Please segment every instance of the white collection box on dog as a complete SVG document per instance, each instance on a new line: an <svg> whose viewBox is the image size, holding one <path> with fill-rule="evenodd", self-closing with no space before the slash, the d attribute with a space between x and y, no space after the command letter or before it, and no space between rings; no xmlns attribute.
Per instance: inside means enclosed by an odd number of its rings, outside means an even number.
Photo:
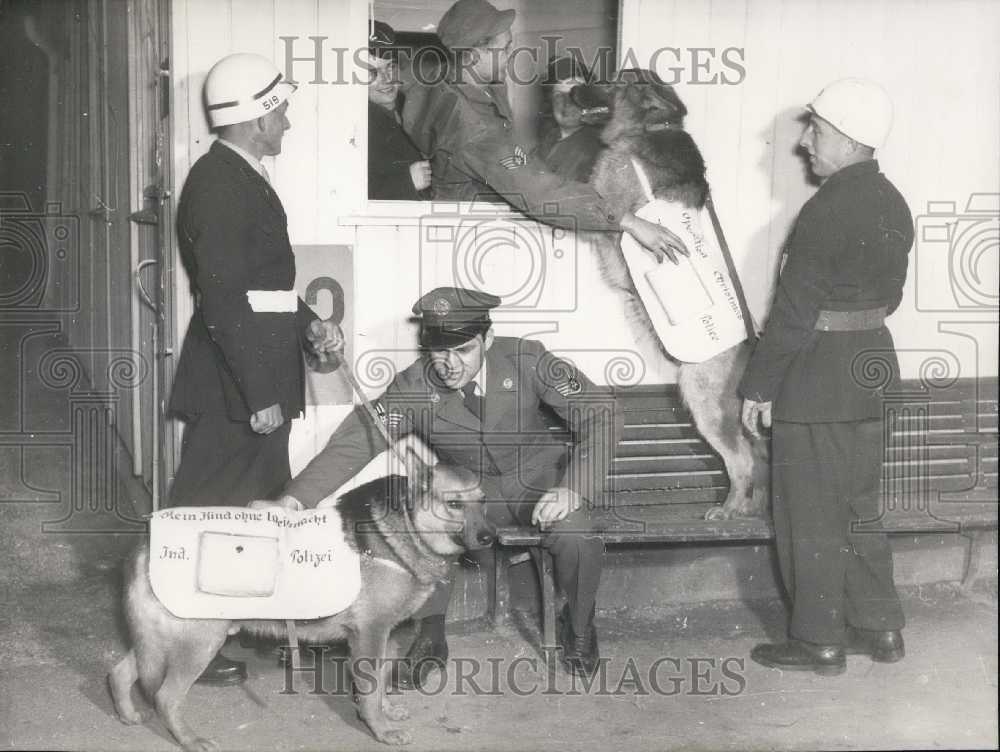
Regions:
<svg viewBox="0 0 1000 752"><path fill-rule="evenodd" d="M633 159L633 166L650 202L636 212L637 217L665 226L683 240L691 256L681 257L678 264L656 258L627 233L622 234L621 249L638 294L656 334L669 354L679 361L696 363L705 361L747 339L747 328L741 308L738 290L731 277L707 208L697 209L653 197L647 176L641 166Z"/></svg>
<svg viewBox="0 0 1000 752"><path fill-rule="evenodd" d="M208 531L201 534L196 555L197 563L197 590L204 593L238 597L265 597L275 594L279 566L279 538L270 536L258 536Z"/></svg>
<svg viewBox="0 0 1000 752"><path fill-rule="evenodd" d="M335 614L351 606L360 590L360 557L344 537L340 515L335 507L298 511L281 508L253 509L237 507L179 507L155 512L150 521L149 578L156 597L173 615L184 618L266 619L314 619Z"/></svg>

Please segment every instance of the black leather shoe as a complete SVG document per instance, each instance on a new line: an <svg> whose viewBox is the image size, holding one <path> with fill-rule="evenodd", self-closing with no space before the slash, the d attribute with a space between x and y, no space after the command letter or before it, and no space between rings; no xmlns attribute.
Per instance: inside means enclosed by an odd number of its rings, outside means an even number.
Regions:
<svg viewBox="0 0 1000 752"><path fill-rule="evenodd" d="M577 636L573 630L567 607L564 607L559 619L558 641L562 652L561 660L565 669L572 674L587 678L592 677L599 667L599 646L592 612L584 636Z"/></svg>
<svg viewBox="0 0 1000 752"><path fill-rule="evenodd" d="M750 655L751 659L757 663L768 667L796 671L810 671L823 676L831 676L843 673L847 667L844 648L839 645L821 645L795 640L791 640L785 643L775 644L767 643L758 645L753 648Z"/></svg>
<svg viewBox="0 0 1000 752"><path fill-rule="evenodd" d="M869 655L874 662L887 663L893 663L902 660L905 655L905 648L901 630L870 630L848 627L847 634L847 642L845 650L846 654L858 654Z"/></svg>
<svg viewBox="0 0 1000 752"><path fill-rule="evenodd" d="M424 686L432 669L437 668L444 673L449 653L447 642L443 639L435 640L428 636L421 633L414 640L407 654L402 660L394 662L392 669L392 683L397 689L404 690L418 689Z"/></svg>
<svg viewBox="0 0 1000 752"><path fill-rule="evenodd" d="M246 664L241 661L235 661L227 658L219 652L211 661L195 683L217 686L233 686L243 683L247 678Z"/></svg>

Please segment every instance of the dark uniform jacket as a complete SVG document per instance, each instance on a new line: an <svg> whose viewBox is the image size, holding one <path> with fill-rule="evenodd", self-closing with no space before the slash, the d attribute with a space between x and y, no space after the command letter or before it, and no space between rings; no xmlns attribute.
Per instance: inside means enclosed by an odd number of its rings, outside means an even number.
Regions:
<svg viewBox="0 0 1000 752"><path fill-rule="evenodd" d="M295 279L295 262L287 232L287 220L281 202L269 183L233 150L217 141L194 165L184 185L178 209L178 232L182 257L195 290L196 308L188 327L176 373L170 405L171 410L185 416L223 412L236 421L248 420L253 413L279 403L285 419L293 419L304 407L304 368L302 352L305 331L315 316L300 298L297 313L252 312L247 295L248 290L291 290Z"/></svg>
<svg viewBox="0 0 1000 752"><path fill-rule="evenodd" d="M394 436L415 433L434 449L441 461L479 473L489 498L509 501L534 500L552 487L565 485L596 505L602 504L605 482L621 425L609 390L597 387L567 363L553 356L537 341L497 336L485 359L486 381L482 421L465 406L463 393L435 386L429 360L421 358L399 374L375 404ZM356 410L336 429L323 451L289 484L285 491L310 508L340 487L386 447L384 441L364 411Z"/></svg>
<svg viewBox="0 0 1000 752"><path fill-rule="evenodd" d="M857 331L816 331L815 326L821 310L854 311L886 307L890 314L900 304L913 234L912 216L899 192L879 171L877 161L871 160L846 167L828 178L803 207L790 236L768 322L742 378L740 394L756 401L773 401L773 418L798 422L842 421L881 417L883 389L899 376L892 336L886 327Z"/></svg>
<svg viewBox="0 0 1000 752"><path fill-rule="evenodd" d="M567 179L582 182L588 182L595 164L605 146L600 138L600 130L594 126L584 125L563 139L558 125L553 123L543 134L535 152L543 161L549 170Z"/></svg>
<svg viewBox="0 0 1000 752"><path fill-rule="evenodd" d="M368 183L369 199L384 200L420 200L424 197L414 187L410 171L411 164L423 160L422 156L390 111L369 101L368 110L368 128L369 136L368 159Z"/></svg>
<svg viewBox="0 0 1000 752"><path fill-rule="evenodd" d="M445 80L433 86L414 84L407 88L403 114L403 126L420 150L431 160L435 199L456 201L493 200L499 196L521 211L545 223L572 230L615 231L620 230L620 218L589 185L568 180L548 170L540 159L530 157L514 140L513 117L504 84L482 86Z"/></svg>

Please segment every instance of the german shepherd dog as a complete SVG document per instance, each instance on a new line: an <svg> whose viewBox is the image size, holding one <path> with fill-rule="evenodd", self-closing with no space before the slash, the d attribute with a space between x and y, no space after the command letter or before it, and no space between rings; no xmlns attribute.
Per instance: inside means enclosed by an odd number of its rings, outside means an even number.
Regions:
<svg viewBox="0 0 1000 752"><path fill-rule="evenodd" d="M390 630L416 613L439 579L446 575L450 561L465 550L491 546L496 532L484 516L484 494L471 472L447 465L426 466L413 451L406 451L407 477L393 476L373 481L343 495L337 502L347 542L361 554L361 587L358 597L346 610L326 618L296 622L299 638L319 643L346 637L354 665L372 666L371 689L357 694L358 714L379 741L397 746L411 742L410 734L389 724L409 717L404 707L390 704L385 696L391 662L386 660ZM215 741L198 735L183 720L181 707L186 694L229 635L242 630L264 636L285 637L285 622L178 618L165 609L152 590L148 575L149 552L147 543L138 550L127 566L124 605L133 647L107 677L118 716L127 725L145 721L133 702L131 691L137 681L158 715L183 749L203 751L219 748Z"/></svg>
<svg viewBox="0 0 1000 752"><path fill-rule="evenodd" d="M637 210L648 201L630 160L635 159L645 168L654 196L698 210L704 206L709 193L704 160L692 137L682 128L687 109L673 89L651 71L640 69L621 70L613 83L575 86L570 96L584 111L587 121L604 123L601 138L607 146L596 163L589 183L620 213ZM708 510L707 519L723 519L763 515L769 498L768 451L766 441L755 441L743 431L740 418L741 400L736 391L752 346L745 342L701 363L679 363L678 377L679 390L702 436L722 458L731 484L724 505ZM627 314L638 341L651 343L655 354L672 360L658 339L634 285L620 247L605 236L595 242L604 279L625 297Z"/></svg>

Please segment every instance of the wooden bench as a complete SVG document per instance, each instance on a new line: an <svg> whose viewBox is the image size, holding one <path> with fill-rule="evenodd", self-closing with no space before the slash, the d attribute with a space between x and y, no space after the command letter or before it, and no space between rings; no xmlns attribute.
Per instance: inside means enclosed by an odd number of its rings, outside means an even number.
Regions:
<svg viewBox="0 0 1000 752"><path fill-rule="evenodd" d="M997 529L997 380L935 388L908 381L887 410L887 440L883 476L883 513L878 522L887 534L898 535L957 533L969 539L961 585L970 589L978 573L982 548L989 531ZM721 459L698 436L673 387L642 387L619 391L616 398L627 419L609 481L614 491L612 508L597 514L597 524L605 544L643 544L756 543L773 540L773 529L768 519L704 520L704 512L726 498L727 482ZM542 603L542 648L555 648L555 597L551 555L544 553L539 574ZM493 574L488 616L495 624L504 618L507 605L505 566L524 560L526 553L505 558L498 552ZM543 535L534 527L510 527L498 531L500 547L539 547Z"/></svg>

